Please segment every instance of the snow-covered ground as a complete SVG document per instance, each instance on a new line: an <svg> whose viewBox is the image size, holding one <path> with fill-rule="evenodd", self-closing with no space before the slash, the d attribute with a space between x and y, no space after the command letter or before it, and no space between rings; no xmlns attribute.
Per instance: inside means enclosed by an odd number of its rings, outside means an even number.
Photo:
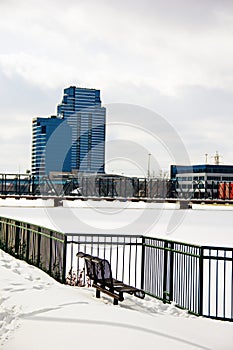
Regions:
<svg viewBox="0 0 233 350"><path fill-rule="evenodd" d="M94 289L85 287L81 288L61 285L40 270L21 261L15 259L2 251L0 251L0 348L6 350L41 350L54 349L58 350L71 349L114 349L159 349L188 350L196 349L215 350L231 350L233 341L233 323L224 322L190 316L186 311L180 310L173 305L165 305L158 300L147 297L143 300L129 296L117 306L112 305L112 299L104 295L99 300L95 298Z"/></svg>
<svg viewBox="0 0 233 350"><path fill-rule="evenodd" d="M18 206L19 200L15 201L15 206L6 207L8 199L4 200L5 206L0 208L0 216L9 217L36 224L67 233L95 233L118 234L131 234L146 235L154 237L160 237L194 244L233 247L233 205L193 205L193 209L183 210L179 210L179 204L166 203L162 204L157 203L133 202L122 202L94 201L90 200L84 201L78 200L76 201L64 202L64 207L50 207L50 202L43 208L39 202L37 207L26 207ZM35 206L37 201L32 201Z"/></svg>
<svg viewBox="0 0 233 350"><path fill-rule="evenodd" d="M91 288L82 288L60 285L43 272L0 251L0 348L6 350L38 350L74 348L97 349L109 348L114 349L141 349L145 347L149 349L209 349L229 350L233 348L233 323L194 317L172 305L165 305L158 300L147 297L143 300L128 296L125 301L117 306L112 306L112 299L104 295L99 301L94 297L95 291ZM64 207L52 208L50 201L44 208L41 202L37 205L34 200L34 207L19 205L19 201L11 202L9 207L5 199L4 206L0 206L0 215L33 223L68 233L121 233L144 234L192 243L233 247L233 206L217 206L197 205L189 210L180 210L176 204L135 203L129 202L85 201L65 202Z"/></svg>

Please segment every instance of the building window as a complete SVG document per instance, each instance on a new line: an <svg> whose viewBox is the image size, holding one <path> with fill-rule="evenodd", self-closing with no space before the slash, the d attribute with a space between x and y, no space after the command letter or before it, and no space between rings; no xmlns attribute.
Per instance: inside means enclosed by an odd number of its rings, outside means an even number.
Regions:
<svg viewBox="0 0 233 350"><path fill-rule="evenodd" d="M221 181L221 177L219 176L207 176L207 180L210 180Z"/></svg>
<svg viewBox="0 0 233 350"><path fill-rule="evenodd" d="M222 177L222 180L225 181L233 181L233 177Z"/></svg>

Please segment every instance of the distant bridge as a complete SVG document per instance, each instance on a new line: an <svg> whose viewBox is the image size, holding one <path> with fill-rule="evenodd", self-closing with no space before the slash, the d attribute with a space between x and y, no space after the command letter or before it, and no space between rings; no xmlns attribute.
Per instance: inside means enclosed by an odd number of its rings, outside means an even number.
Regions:
<svg viewBox="0 0 233 350"><path fill-rule="evenodd" d="M143 178L120 176L114 175L92 174L83 176L65 175L64 174L53 176L34 176L30 174L8 174L2 173L0 176L0 198L13 198L17 199L21 198L32 199L40 198L45 199L47 198L54 199L57 204L61 198L69 200L73 200L78 198L82 200L88 199L124 200L154 202L161 202L166 201L175 202L179 201L184 202L190 201L193 203L205 202L206 203L226 203L232 201L227 194L232 192L226 189L233 184L224 185L226 190L223 194L222 184L217 182L210 187L194 188L189 192L182 192L177 181L160 178Z"/></svg>

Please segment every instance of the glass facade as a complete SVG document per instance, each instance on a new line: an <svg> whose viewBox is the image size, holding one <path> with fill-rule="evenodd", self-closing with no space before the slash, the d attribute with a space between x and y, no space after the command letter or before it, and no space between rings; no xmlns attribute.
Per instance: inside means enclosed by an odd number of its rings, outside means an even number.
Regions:
<svg viewBox="0 0 233 350"><path fill-rule="evenodd" d="M71 86L71 87L64 89L64 95L61 104L58 105L57 110L57 115L65 119L71 127L72 131L71 160L71 168L76 169L81 172L100 173L105 173L105 133L106 113L106 109L101 106L100 94L100 90L82 88Z"/></svg>
<svg viewBox="0 0 233 350"><path fill-rule="evenodd" d="M71 171L71 158L70 141L72 133L70 127L66 121L55 117L49 118L34 118L32 125L33 129L32 152L32 175L48 175L51 171L66 172Z"/></svg>
<svg viewBox="0 0 233 350"><path fill-rule="evenodd" d="M105 173L105 135L106 109L101 106L100 94L100 90L81 88L72 86L65 89L62 101L57 108L57 116L49 118L37 118L33 119L32 163L32 175L47 175L51 172L70 172L73 170L86 173Z"/></svg>

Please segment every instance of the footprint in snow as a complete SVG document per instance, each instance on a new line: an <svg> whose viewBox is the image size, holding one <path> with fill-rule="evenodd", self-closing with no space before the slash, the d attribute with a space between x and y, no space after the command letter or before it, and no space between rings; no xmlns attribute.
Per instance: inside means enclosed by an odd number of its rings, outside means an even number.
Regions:
<svg viewBox="0 0 233 350"><path fill-rule="evenodd" d="M18 274L21 275L21 270L20 270L16 268L12 270L13 272Z"/></svg>
<svg viewBox="0 0 233 350"><path fill-rule="evenodd" d="M11 291L15 289L10 287L6 287L1 289L3 291Z"/></svg>
<svg viewBox="0 0 233 350"><path fill-rule="evenodd" d="M11 266L13 265L9 264L6 263L1 266L4 267L8 269L11 269L13 267Z"/></svg>
<svg viewBox="0 0 233 350"><path fill-rule="evenodd" d="M34 288L33 289L41 290L45 288L44 287L43 285L36 285L32 287Z"/></svg>
<svg viewBox="0 0 233 350"><path fill-rule="evenodd" d="M0 315L0 345L2 346L9 337L13 330L17 328L18 324L17 323L18 314L19 314L15 306L8 308L1 308Z"/></svg>
<svg viewBox="0 0 233 350"><path fill-rule="evenodd" d="M34 279L32 275L28 275L30 276L26 276L24 277L26 280L33 281Z"/></svg>
<svg viewBox="0 0 233 350"><path fill-rule="evenodd" d="M1 297L0 300L0 306L7 300L10 298L5 296L3 297ZM3 289L2 288L2 290L3 290Z"/></svg>
<svg viewBox="0 0 233 350"><path fill-rule="evenodd" d="M4 263L9 264L11 261L7 259L1 259L1 263Z"/></svg>

